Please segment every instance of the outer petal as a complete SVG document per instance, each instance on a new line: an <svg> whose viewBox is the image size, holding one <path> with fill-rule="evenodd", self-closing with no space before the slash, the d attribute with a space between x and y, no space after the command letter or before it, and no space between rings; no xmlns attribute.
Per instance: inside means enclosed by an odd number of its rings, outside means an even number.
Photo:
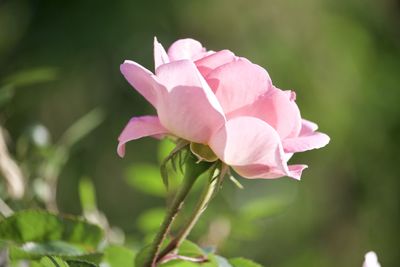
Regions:
<svg viewBox="0 0 400 267"><path fill-rule="evenodd" d="M227 50L222 50L202 58L196 61L195 63L203 77L205 77L213 70L227 63L234 61L236 57L231 51Z"/></svg>
<svg viewBox="0 0 400 267"><path fill-rule="evenodd" d="M302 173L302 171L308 167L307 165L289 165L287 170L283 171L278 169L275 169L265 165L260 164L260 165L237 166L234 167L235 171L242 176L250 179L257 178L265 178L270 179L279 178L286 175L295 179L300 180Z"/></svg>
<svg viewBox="0 0 400 267"><path fill-rule="evenodd" d="M165 50L161 44L158 41L156 37L154 37L154 57L155 69L157 69L160 65L164 64L169 63L169 58Z"/></svg>
<svg viewBox="0 0 400 267"><path fill-rule="evenodd" d="M287 153L303 152L308 150L320 148L325 146L329 143L330 139L328 135L318 132L314 132L318 128L316 124L309 121L303 120L302 127L299 137L288 138L283 140L283 144L284 150Z"/></svg>
<svg viewBox="0 0 400 267"><path fill-rule="evenodd" d="M267 72L259 66L252 63L247 60L241 58L230 63L221 66L210 73L207 77L207 81L215 93L224 110L225 113L229 113L252 103L261 95L265 93L272 88L272 82Z"/></svg>
<svg viewBox="0 0 400 267"><path fill-rule="evenodd" d="M187 140L203 144L207 143L213 133L225 124L225 118L222 109L217 99L201 75L192 61L186 60L175 61L161 66L157 69L157 75L160 81L167 87L167 91L163 93L158 105L157 110L161 123L172 133Z"/></svg>
<svg viewBox="0 0 400 267"><path fill-rule="evenodd" d="M294 93L290 91L284 91L274 88L260 97L253 103L250 104L227 115L228 118L239 116L254 116L266 122L274 128L278 133L281 139L298 136L301 128L301 117L300 112L296 103Z"/></svg>
<svg viewBox="0 0 400 267"><path fill-rule="evenodd" d="M149 102L155 107L157 106L158 95L163 91L165 91L165 89L158 81L157 77L152 73L148 70L135 62L127 60L122 64L121 63L120 69L122 73L128 82Z"/></svg>
<svg viewBox="0 0 400 267"><path fill-rule="evenodd" d="M317 130L318 129L318 125L316 123L303 119L302 120L302 126L301 130L300 135L307 135L311 134Z"/></svg>
<svg viewBox="0 0 400 267"><path fill-rule="evenodd" d="M168 55L170 60L172 61L186 59L190 59L194 60L199 58L199 56L203 55L206 51L201 44L201 43L193 39L188 38L186 39L182 39L178 40L172 44L168 50Z"/></svg>
<svg viewBox="0 0 400 267"><path fill-rule="evenodd" d="M252 117L237 117L228 121L225 126L215 133L211 139L209 144L211 148L220 159L234 168L237 172L245 177L252 178L259 178L261 173L263 178L276 178L278 173L282 176L290 174L287 167L284 154L279 136L273 128L262 120Z"/></svg>
<svg viewBox="0 0 400 267"><path fill-rule="evenodd" d="M119 156L124 158L125 152L125 144L130 141L144 137L149 136L154 136L168 134L169 132L161 125L159 120L157 116L143 116L139 117L133 117L128 123L123 130L118 139L119 142L117 150Z"/></svg>

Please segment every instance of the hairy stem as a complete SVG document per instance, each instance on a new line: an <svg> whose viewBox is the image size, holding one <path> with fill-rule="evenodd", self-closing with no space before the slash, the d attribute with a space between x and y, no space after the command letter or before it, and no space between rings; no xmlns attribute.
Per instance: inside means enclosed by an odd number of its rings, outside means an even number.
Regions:
<svg viewBox="0 0 400 267"><path fill-rule="evenodd" d="M196 159L191 155L186 162L186 166L185 173L182 183L180 187L167 211L166 215L154 240L149 250L148 258L143 267L152 267L156 266L156 262L161 246L167 235L175 218L181 209L186 198L199 175L209 168L209 164L200 163L196 163Z"/></svg>
<svg viewBox="0 0 400 267"><path fill-rule="evenodd" d="M195 225L206 208L214 193L217 187L218 183L218 179L212 179L211 182L208 182L204 189L199 201L196 206L193 213L189 219L186 224L179 233L160 253L157 258L157 261L159 261L168 254L178 248L187 237Z"/></svg>

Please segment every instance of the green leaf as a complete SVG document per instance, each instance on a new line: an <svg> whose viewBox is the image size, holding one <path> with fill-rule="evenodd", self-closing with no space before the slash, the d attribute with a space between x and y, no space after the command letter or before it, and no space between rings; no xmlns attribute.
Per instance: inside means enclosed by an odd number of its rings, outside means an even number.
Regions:
<svg viewBox="0 0 400 267"><path fill-rule="evenodd" d="M242 217L248 219L246 220L252 221L257 219L264 218L274 215L280 212L289 205L290 201L289 197L283 196L271 196L263 198L254 200L247 203L240 209L241 215Z"/></svg>
<svg viewBox="0 0 400 267"><path fill-rule="evenodd" d="M98 226L72 216L62 216L53 214L45 211L33 210L24 210L16 213L0 221L0 240L4 240L13 242L17 244L23 244L27 242L45 243L51 241L64 241L73 244L84 246L89 250L94 250L102 239L103 237L103 231Z"/></svg>
<svg viewBox="0 0 400 267"><path fill-rule="evenodd" d="M17 87L30 85L38 83L48 82L56 79L57 73L57 72L54 68L46 67L40 67L42 68L31 69L19 72L7 78L4 82L7 84L12 84L12 85Z"/></svg>
<svg viewBox="0 0 400 267"><path fill-rule="evenodd" d="M111 267L133 267L134 261L134 252L125 247L115 245L111 245L106 248L104 252L105 254L104 261Z"/></svg>
<svg viewBox="0 0 400 267"><path fill-rule="evenodd" d="M40 258L47 255L59 256L63 255L68 256L75 256L83 254L84 250L70 244L60 241L51 241L47 243L38 243L30 242L26 243L20 247L16 247L14 246L10 248L9 254L11 259L35 259Z"/></svg>
<svg viewBox="0 0 400 267"><path fill-rule="evenodd" d="M151 245L147 245L141 249L136 255L134 262L135 262L135 267L146 267L148 266L144 266L149 256L149 254L151 250Z"/></svg>
<svg viewBox="0 0 400 267"><path fill-rule="evenodd" d="M144 233L152 233L158 230L165 215L165 208L155 208L146 211L142 214L141 214L137 220L137 224L139 229Z"/></svg>
<svg viewBox="0 0 400 267"><path fill-rule="evenodd" d="M62 241L51 241L47 243L40 243L28 242L21 246L11 246L9 250L9 254L11 259L16 260L25 259L36 260L40 259L44 256L56 256L61 258L65 260L84 260L90 262L99 263L103 257L102 253L91 252L93 253L88 252L82 247L80 247L66 243Z"/></svg>
<svg viewBox="0 0 400 267"><path fill-rule="evenodd" d="M68 263L57 257L43 257L40 261L40 265L44 267L70 267L68 264Z"/></svg>
<svg viewBox="0 0 400 267"><path fill-rule="evenodd" d="M232 266L228 261L227 259L221 256L215 255L215 257L218 263L218 267L232 267Z"/></svg>
<svg viewBox="0 0 400 267"><path fill-rule="evenodd" d="M1 107L6 104L11 100L15 93L14 87L11 85L6 85L0 88L0 107Z"/></svg>
<svg viewBox="0 0 400 267"><path fill-rule="evenodd" d="M85 177L80 180L79 185L79 191L80 199L83 211L90 211L97 210L96 200L95 189L93 183L89 178Z"/></svg>
<svg viewBox="0 0 400 267"><path fill-rule="evenodd" d="M91 262L86 261L74 260L67 260L68 265L71 267L97 267L98 265Z"/></svg>
<svg viewBox="0 0 400 267"><path fill-rule="evenodd" d="M179 248L178 253L180 255L191 257L194 257L205 256L205 252L196 244L188 240L184 240L182 244L181 244Z"/></svg>
<svg viewBox="0 0 400 267"><path fill-rule="evenodd" d="M159 169L155 165L147 164L137 164L131 167L127 170L125 178L128 183L135 188L140 191L147 194L160 197L164 197L167 192L161 179L160 178L160 174Z"/></svg>
<svg viewBox="0 0 400 267"><path fill-rule="evenodd" d="M263 267L263 266L248 259L243 258L239 257L237 258L235 258L229 259L229 263L233 266L231 267Z"/></svg>
<svg viewBox="0 0 400 267"><path fill-rule="evenodd" d="M161 163L165 160L164 159L168 157L171 152L176 146L176 144L169 139L165 138L159 142L158 155L158 159L159 163Z"/></svg>
<svg viewBox="0 0 400 267"><path fill-rule="evenodd" d="M69 148L70 147L85 137L90 133L103 122L105 115L102 109L98 108L95 108L80 118L69 127L63 134L60 138L59 144L63 147Z"/></svg>

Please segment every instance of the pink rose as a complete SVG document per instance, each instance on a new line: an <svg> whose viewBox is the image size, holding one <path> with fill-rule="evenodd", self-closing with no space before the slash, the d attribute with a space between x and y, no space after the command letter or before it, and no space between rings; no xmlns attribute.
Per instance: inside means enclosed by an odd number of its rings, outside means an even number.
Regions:
<svg viewBox="0 0 400 267"><path fill-rule="evenodd" d="M295 100L296 96L293 91L283 91L274 86L266 70L244 58L238 57L228 50L215 52L206 50L199 42L192 39L181 39L172 44L167 53L159 42L154 39L155 74L135 62L127 60L121 66L121 71L130 84L155 107L158 116L133 117L119 136L118 154L122 157L125 152L125 143L146 136L160 136L169 135L209 146L219 159L230 166L244 178L274 178L288 176L299 179L306 165L288 165L287 162L294 153L322 147L328 144L330 138L325 134L316 131L317 125L302 118Z"/></svg>

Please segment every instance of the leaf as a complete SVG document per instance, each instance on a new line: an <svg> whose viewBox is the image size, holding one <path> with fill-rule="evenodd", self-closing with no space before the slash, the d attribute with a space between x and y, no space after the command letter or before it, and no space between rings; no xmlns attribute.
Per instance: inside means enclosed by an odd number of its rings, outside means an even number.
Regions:
<svg viewBox="0 0 400 267"><path fill-rule="evenodd" d="M28 242L20 247L14 247L14 246L10 248L10 258L15 259L37 259L47 255L59 256L63 255L68 256L75 256L83 254L84 250L70 244L60 241L51 241L47 243L40 243Z"/></svg>
<svg viewBox="0 0 400 267"><path fill-rule="evenodd" d="M286 207L287 207L290 202L289 198L284 196L272 196L263 198L253 200L247 203L241 208L240 212L242 217L248 219L246 220L252 221L256 219L265 218L276 214L282 211Z"/></svg>
<svg viewBox="0 0 400 267"><path fill-rule="evenodd" d="M11 216L6 218L0 222L0 239L13 242L17 244L23 244L27 242L45 243L51 241L63 241L74 244L84 246L89 250L94 250L102 239L103 237L103 230L98 226L72 216L62 216L53 214L45 211L33 210L26 210L15 213Z"/></svg>
<svg viewBox="0 0 400 267"><path fill-rule="evenodd" d="M168 156L175 147L176 145L174 142L167 138L165 138L159 142L158 153L158 159L159 163L161 163L165 160L164 159L168 157Z"/></svg>
<svg viewBox="0 0 400 267"><path fill-rule="evenodd" d="M75 260L67 260L68 265L71 267L97 267L98 265L91 262Z"/></svg>
<svg viewBox="0 0 400 267"><path fill-rule="evenodd" d="M235 258L229 259L229 263L233 266L231 267L263 267L263 266L259 264L254 262L251 260L239 257L237 258Z"/></svg>
<svg viewBox="0 0 400 267"><path fill-rule="evenodd" d="M96 200L95 189L93 183L89 178L85 177L79 181L79 191L80 199L83 211L90 211L97 210Z"/></svg>
<svg viewBox="0 0 400 267"><path fill-rule="evenodd" d="M103 122L105 116L103 111L99 108L95 108L80 118L75 122L65 131L60 139L60 145L68 148L70 147L85 137Z"/></svg>
<svg viewBox="0 0 400 267"><path fill-rule="evenodd" d="M165 208L155 208L147 211L140 215L137 221L138 228L144 233L152 233L159 229L161 222L162 222L165 215Z"/></svg>
<svg viewBox="0 0 400 267"><path fill-rule="evenodd" d="M149 254L151 250L151 245L147 245L144 247L136 254L134 262L135 263L134 266L137 267L148 267L144 265L149 257Z"/></svg>
<svg viewBox="0 0 400 267"><path fill-rule="evenodd" d="M160 197L164 197L166 194L166 190L162 181L160 178L159 168L154 165L148 164L137 164L129 168L128 169L125 176L127 182L132 186L138 190L147 194Z"/></svg>
<svg viewBox="0 0 400 267"><path fill-rule="evenodd" d="M104 252L105 254L104 261L111 267L133 267L134 261L134 252L125 247L115 245L111 245L106 248Z"/></svg>
<svg viewBox="0 0 400 267"><path fill-rule="evenodd" d="M34 84L39 83L47 82L55 80L57 76L57 72L54 68L48 67L42 67L40 68L31 69L23 71L22 71L11 76L10 76L4 80L4 83L8 84L12 84L14 86L18 87L30 85Z"/></svg>
<svg viewBox="0 0 400 267"><path fill-rule="evenodd" d="M196 244L188 240L184 240L180 246L178 252L179 256L180 255L191 257L194 257L205 256L205 252Z"/></svg>
<svg viewBox="0 0 400 267"><path fill-rule="evenodd" d="M44 267L70 267L68 264L68 263L57 257L43 257L40 261L40 265Z"/></svg>
<svg viewBox="0 0 400 267"><path fill-rule="evenodd" d="M89 262L98 263L101 261L103 254L94 252L93 253L87 252L84 248L76 246L66 243L62 241L53 241L46 243L39 243L29 242L19 247L15 246L11 246L9 250L9 254L11 259L15 260L24 259L37 260L45 256L56 256L61 258L65 260L84 260Z"/></svg>
<svg viewBox="0 0 400 267"><path fill-rule="evenodd" d="M11 100L15 93L14 87L11 85L6 85L0 88L0 107L1 107L6 104Z"/></svg>
<svg viewBox="0 0 400 267"><path fill-rule="evenodd" d="M218 263L218 267L231 267L233 266L229 263L227 259L221 256L216 255L215 257ZM240 266L243 267L245 266Z"/></svg>

